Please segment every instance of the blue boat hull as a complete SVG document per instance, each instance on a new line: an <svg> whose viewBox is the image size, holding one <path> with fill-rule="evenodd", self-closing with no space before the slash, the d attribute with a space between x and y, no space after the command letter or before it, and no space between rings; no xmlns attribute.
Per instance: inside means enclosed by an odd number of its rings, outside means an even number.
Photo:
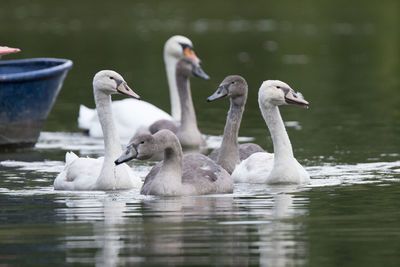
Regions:
<svg viewBox="0 0 400 267"><path fill-rule="evenodd" d="M72 66L72 61L64 59L44 58L38 58L36 59L13 60L7 61L0 61L0 147L27 147L32 146L36 143L42 128L54 104L68 71Z"/></svg>

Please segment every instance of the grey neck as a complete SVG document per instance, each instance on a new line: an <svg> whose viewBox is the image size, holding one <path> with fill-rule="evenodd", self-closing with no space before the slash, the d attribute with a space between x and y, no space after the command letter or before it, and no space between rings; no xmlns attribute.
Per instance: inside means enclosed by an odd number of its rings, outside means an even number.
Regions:
<svg viewBox="0 0 400 267"><path fill-rule="evenodd" d="M217 162L221 166L230 173L232 173L235 167L240 161L238 143L238 136L243 113L244 111L244 104L238 104L232 99L230 99L230 107L227 118L222 142L220 150L218 155Z"/></svg>
<svg viewBox="0 0 400 267"><path fill-rule="evenodd" d="M173 134L160 131L155 134L154 136L158 145L158 151L164 151L164 159L161 166L160 170L157 175L157 182L159 190L168 195L173 195L181 189L182 185L182 161L183 153L178 138Z"/></svg>
<svg viewBox="0 0 400 267"><path fill-rule="evenodd" d="M272 139L274 148L274 162L277 163L283 160L294 158L293 153L292 146L279 111L278 107L273 105L265 106L265 109L261 109L264 119L268 127L271 134Z"/></svg>
<svg viewBox="0 0 400 267"><path fill-rule="evenodd" d="M193 103L191 94L189 77L188 77L177 72L176 75L177 86L178 88L181 107L181 117L180 132L188 132L196 130L199 132Z"/></svg>

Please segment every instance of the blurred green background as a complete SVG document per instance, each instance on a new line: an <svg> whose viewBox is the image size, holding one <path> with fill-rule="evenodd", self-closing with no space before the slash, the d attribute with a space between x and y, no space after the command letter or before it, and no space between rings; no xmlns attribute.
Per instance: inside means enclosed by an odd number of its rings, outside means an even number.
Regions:
<svg viewBox="0 0 400 267"><path fill-rule="evenodd" d="M399 62L400 56L399 1L384 1L378 4L373 1L160 1L14 1L4 0L0 11L0 41L2 45L22 48L22 53L8 56L7 59L36 57L56 57L72 59L74 63L45 127L45 131L77 131L77 120L79 103L94 107L91 84L94 73L102 69L114 69L121 73L132 87L146 100L169 112L169 99L162 53L164 42L175 33L185 35L193 41L197 54L202 60L204 69L211 77L210 82L192 78L192 91L200 128L204 134L221 135L228 107L228 101L205 103L206 97L213 93L220 81L228 74L241 74L247 79L250 91L240 135L255 137L258 143L270 150L272 146L266 126L261 117L257 103L257 92L262 81L269 79L280 79L300 91L311 104L311 110L307 111L293 107L281 107L284 121L297 121L302 127L301 131L291 128L287 129L298 157L312 160L322 156L330 157L339 162L360 162L385 154L398 152L400 145L400 103Z"/></svg>

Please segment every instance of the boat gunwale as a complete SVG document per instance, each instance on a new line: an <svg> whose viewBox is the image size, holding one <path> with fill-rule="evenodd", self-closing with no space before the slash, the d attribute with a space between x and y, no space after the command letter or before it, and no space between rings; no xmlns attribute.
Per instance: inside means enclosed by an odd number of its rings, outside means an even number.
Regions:
<svg viewBox="0 0 400 267"><path fill-rule="evenodd" d="M41 62L45 63L49 62L58 63L62 63L55 66L47 67L37 70L23 72L3 74L0 74L0 83L19 82L41 79L51 76L57 75L61 72L63 72L72 68L73 63L70 59L52 58L31 58L27 59L7 60L0 60L0 69L4 65L23 65L27 63L34 63Z"/></svg>

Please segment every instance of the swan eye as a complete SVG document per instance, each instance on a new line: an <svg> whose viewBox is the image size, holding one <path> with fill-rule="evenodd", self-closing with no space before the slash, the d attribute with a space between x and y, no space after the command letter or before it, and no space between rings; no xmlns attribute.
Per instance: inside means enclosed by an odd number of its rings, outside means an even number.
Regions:
<svg viewBox="0 0 400 267"><path fill-rule="evenodd" d="M231 84L235 84L235 81L232 81Z"/></svg>
<svg viewBox="0 0 400 267"><path fill-rule="evenodd" d="M111 77L109 77L112 81L114 78L110 76Z"/></svg>
<svg viewBox="0 0 400 267"><path fill-rule="evenodd" d="M281 87L279 86L276 87L279 89L281 89Z"/></svg>
<svg viewBox="0 0 400 267"><path fill-rule="evenodd" d="M146 141L141 141L140 144L144 144L145 142Z"/></svg>

